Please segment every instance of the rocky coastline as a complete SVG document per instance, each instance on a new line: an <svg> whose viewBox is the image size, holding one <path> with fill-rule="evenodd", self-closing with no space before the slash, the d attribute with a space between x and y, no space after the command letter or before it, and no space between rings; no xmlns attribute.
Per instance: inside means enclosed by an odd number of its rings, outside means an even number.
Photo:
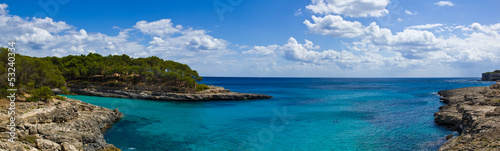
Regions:
<svg viewBox="0 0 500 151"><path fill-rule="evenodd" d="M107 143L104 139L102 134L104 130L112 125L124 115L116 109L113 110L93 105L77 100L67 98L63 100L54 99L47 102L24 102L22 101L16 102L16 120L15 122L17 131L16 133L17 139L13 143L7 140L9 136L7 126L10 118L4 109L0 113L0 132L1 130L0 150L13 150L20 151L27 150L31 151L42 150L83 151L108 150L119 150L112 145Z"/></svg>
<svg viewBox="0 0 500 151"><path fill-rule="evenodd" d="M116 97L121 98L142 99L152 100L173 101L203 101L226 100L239 100L262 99L269 99L273 96L258 94L242 93L232 92L229 90L222 87L209 86L210 89L194 93L173 93L169 92L147 91L134 90L118 89L109 89L101 87L74 88L70 88L70 92L77 94L84 95L98 96L105 97Z"/></svg>
<svg viewBox="0 0 500 151"><path fill-rule="evenodd" d="M500 73L482 73L482 76L481 81L495 81L500 80Z"/></svg>
<svg viewBox="0 0 500 151"><path fill-rule="evenodd" d="M471 87L440 91L437 93L442 96L440 99L447 104L440 107L438 112L434 114L436 123L438 124L459 132L461 136L447 136L447 141L438 150L500 150L500 81L488 87Z"/></svg>

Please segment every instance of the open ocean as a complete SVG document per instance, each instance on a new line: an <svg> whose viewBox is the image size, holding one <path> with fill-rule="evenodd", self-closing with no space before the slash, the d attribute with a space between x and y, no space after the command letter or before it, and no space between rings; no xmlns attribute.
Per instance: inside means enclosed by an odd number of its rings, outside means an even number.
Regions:
<svg viewBox="0 0 500 151"><path fill-rule="evenodd" d="M314 150L435 150L445 141L444 136L455 133L435 124L433 115L443 103L439 99L437 91L465 87L490 85L494 82L480 82L478 78L233 78L205 77L201 83L222 86L235 92L265 94L275 96L271 99L265 100L189 102L179 102L140 100L73 95L67 97L112 109L117 108L126 115L105 132L106 141L125 151L134 150L297 150L309 151Z"/></svg>

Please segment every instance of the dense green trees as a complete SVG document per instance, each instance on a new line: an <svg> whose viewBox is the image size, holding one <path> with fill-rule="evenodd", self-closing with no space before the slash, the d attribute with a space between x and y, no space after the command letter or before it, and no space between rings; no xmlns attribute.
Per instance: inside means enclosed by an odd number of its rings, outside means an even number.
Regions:
<svg viewBox="0 0 500 151"><path fill-rule="evenodd" d="M25 90L31 90L45 86L55 88L59 88L65 84L65 80L61 72L58 67L53 64L50 60L24 56L16 54L15 66L15 80L16 86L21 94ZM0 48L0 88L1 98L6 97L6 89L11 87L8 87L7 78L7 68L8 49L4 48Z"/></svg>
<svg viewBox="0 0 500 151"><path fill-rule="evenodd" d="M32 90L38 89L44 86L52 88L59 88L64 92L66 88L64 86L67 81L86 83L92 82L97 79L104 81L109 77L114 77L118 76L127 79L136 83L150 84L163 83L168 83L174 86L194 89L198 81L203 80L198 74L196 70L192 70L188 65L168 60L164 60L155 56L144 58L132 58L126 55L112 55L104 56L94 53L90 53L87 55L71 55L63 57L47 57L41 58L24 56L17 54L16 59L16 82L18 86L24 87L28 87ZM8 50L5 48L0 48L0 84L3 94L7 87L6 78L7 66L6 68Z"/></svg>
<svg viewBox="0 0 500 151"><path fill-rule="evenodd" d="M198 84L196 87L196 91L202 91L208 89L210 89L208 88L210 87L205 84Z"/></svg>
<svg viewBox="0 0 500 151"><path fill-rule="evenodd" d="M52 57L42 58L47 60L51 60L54 65L58 66L63 75L69 80L99 76L106 77L113 76L117 74L121 76L132 76L137 75L141 78L142 82L148 83L155 82L155 83L165 81L176 81L180 80L185 82L188 86L193 87L196 85L196 81L201 81L202 79L198 74L196 70L192 70L188 65L168 60L164 60L154 56L145 58L132 58L126 55L115 55L103 56L99 54L91 53L87 55L72 55L60 58Z"/></svg>
<svg viewBox="0 0 500 151"><path fill-rule="evenodd" d="M65 80L60 70L49 60L30 57L26 56L16 55L16 60L14 65L16 72L16 82L18 86L25 86L29 84L27 83L32 83L34 87L38 88L39 87L46 86L56 88L63 86L65 82ZM1 78L6 78L6 68L8 50L4 48L0 48L0 60L1 68L0 66L1 72L0 70L1 75L0 82L2 86L6 86L6 80Z"/></svg>
<svg viewBox="0 0 500 151"><path fill-rule="evenodd" d="M488 73L500 73L500 70L496 70L492 72L485 72Z"/></svg>

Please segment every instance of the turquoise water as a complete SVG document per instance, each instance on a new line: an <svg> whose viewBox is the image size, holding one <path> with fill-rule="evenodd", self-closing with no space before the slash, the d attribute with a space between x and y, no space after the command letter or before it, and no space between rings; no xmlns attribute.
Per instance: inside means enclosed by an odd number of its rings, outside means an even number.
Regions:
<svg viewBox="0 0 500 151"><path fill-rule="evenodd" d="M455 133L434 124L433 115L442 104L436 91L464 87L489 85L493 82L478 82L479 78L452 78L368 79L324 78L225 78L205 77L203 83L222 86L236 92L268 94L275 97L267 100L227 101L193 102L171 102L98 97L75 95L69 97L112 109L117 108L126 116L105 132L105 140L123 150L436 150L444 141L444 136Z"/></svg>

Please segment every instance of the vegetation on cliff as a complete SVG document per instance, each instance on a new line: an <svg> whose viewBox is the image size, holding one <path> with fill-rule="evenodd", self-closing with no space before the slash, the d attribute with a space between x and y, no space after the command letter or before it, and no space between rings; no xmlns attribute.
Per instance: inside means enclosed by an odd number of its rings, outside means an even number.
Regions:
<svg viewBox="0 0 500 151"><path fill-rule="evenodd" d="M496 70L492 72L485 72L488 73L500 73L500 70Z"/></svg>
<svg viewBox="0 0 500 151"><path fill-rule="evenodd" d="M15 82L20 93L28 92L31 93L46 91L48 89L41 87L59 88L61 91L66 92L66 85L118 87L123 88L130 86L154 86L161 87L161 90L170 90L177 91L182 90L186 91L203 90L206 86L197 86L197 83L203 79L198 74L196 70L192 70L188 65L168 60L164 60L154 56L145 58L132 58L126 55L112 55L104 56L94 53L90 53L87 55L71 55L63 57L42 57L44 58L25 56L16 54L16 62L15 66L16 70ZM0 48L0 77L1 97L7 96L6 91L8 86L7 79L7 59L8 50L5 48ZM37 96L38 100L46 99L46 95Z"/></svg>

